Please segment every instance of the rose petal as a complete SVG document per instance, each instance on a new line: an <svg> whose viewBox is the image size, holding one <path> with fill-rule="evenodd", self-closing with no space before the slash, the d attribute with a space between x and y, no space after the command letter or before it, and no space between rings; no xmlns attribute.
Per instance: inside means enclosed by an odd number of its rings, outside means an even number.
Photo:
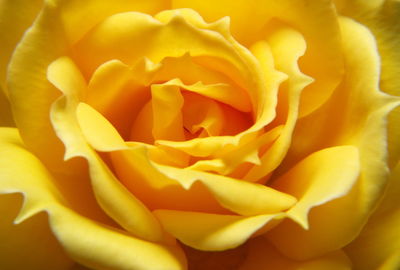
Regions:
<svg viewBox="0 0 400 270"><path fill-rule="evenodd" d="M400 249L398 250L393 252L391 256L387 258L379 268L379 270L389 270L398 269L400 265L400 260L398 255L400 251Z"/></svg>
<svg viewBox="0 0 400 270"><path fill-rule="evenodd" d="M76 117L76 112L79 102L78 95L75 91L80 89L71 87L70 82L76 82L81 76L73 62L68 57L63 57L54 62L49 69L49 80L59 87L64 91L65 96L60 97L53 105L50 113L53 125L60 139L65 143L66 149L65 159L79 156L88 159L90 169L91 181L96 198L104 211L134 235L155 241L159 240L163 237L160 226L156 220L145 206L120 184L110 170L87 143L78 124ZM94 113L98 122L105 124L106 128L112 129L107 131L114 136L118 136L106 120L98 114ZM65 71L64 76L58 76L57 71ZM88 111L93 114L93 110ZM64 81L69 84L63 84Z"/></svg>
<svg viewBox="0 0 400 270"><path fill-rule="evenodd" d="M222 129L230 124L225 121L225 107L213 100L202 96L191 93L184 92L185 99L185 103L182 109L183 124L186 129L190 131L190 135L195 136L196 132L200 132L200 136L217 136L221 134ZM240 119L239 117L238 122L241 124Z"/></svg>
<svg viewBox="0 0 400 270"><path fill-rule="evenodd" d="M305 87L311 83L312 79L301 72L298 66L298 59L305 53L306 47L305 41L301 34L294 30L288 27L280 27L268 37L268 45L264 40L253 45L252 50L256 57L262 62L267 61L264 54L272 54L276 68L287 76L287 80L280 86L277 111L277 118L274 120L275 124L284 124L281 134L274 143L261 157L259 166L254 166L247 174L244 179L252 181L256 181L271 172L279 165L286 154L289 148L294 127L297 121L299 110L300 95Z"/></svg>
<svg viewBox="0 0 400 270"><path fill-rule="evenodd" d="M10 106L9 101L5 95L1 88L0 91L0 126L15 126L15 124L12 115Z"/></svg>
<svg viewBox="0 0 400 270"><path fill-rule="evenodd" d="M154 81L169 81L173 79L178 78L186 85L190 85L199 82L206 84L214 84L221 83L237 87L241 87L226 75L220 72L207 68L200 64L196 62L196 58L191 56L189 54L185 54L179 57L168 57L163 59L161 63L162 65L160 69L155 76ZM244 91L243 89L240 90Z"/></svg>
<svg viewBox="0 0 400 270"><path fill-rule="evenodd" d="M179 86L166 84L153 84L151 87L152 98L151 102L152 108L153 127L152 131L154 139L160 139L176 141L184 140L184 133L182 115L181 109L182 109L184 101Z"/></svg>
<svg viewBox="0 0 400 270"><path fill-rule="evenodd" d="M122 149L127 148L126 144L117 131L101 114L85 103L80 102L77 108L76 114L78 122L83 134L87 140L93 148L99 151L110 151Z"/></svg>
<svg viewBox="0 0 400 270"><path fill-rule="evenodd" d="M68 270L73 263L59 244L49 228L47 215L42 213L17 224L13 222L19 211L21 206L21 196L14 194L1 194L5 192L2 190L3 182L11 178L4 177L5 172L0 169L0 174L3 178L0 182L0 211L2 214L0 221L0 234L2 250L0 257L2 269L30 269L34 270L53 269ZM2 166L4 162L0 161Z"/></svg>
<svg viewBox="0 0 400 270"><path fill-rule="evenodd" d="M198 212L190 212L167 210L157 210L153 212L158 218L166 230L186 245L197 249L209 251L219 251L234 248L242 244L257 231L263 228L268 224L272 227L273 221L281 219L284 214L254 216L250 217L245 217L229 215L220 215Z"/></svg>
<svg viewBox="0 0 400 270"><path fill-rule="evenodd" d="M232 65L240 71L241 76L250 76L247 68L238 54L222 36L216 32L205 30L200 28L196 28L187 22L183 14L176 11L169 21L162 22L146 14L134 12L126 12L111 16L107 18L89 32L75 45L74 54L77 58L76 61L81 65L84 75L90 75L94 70L100 64L112 59L117 59L129 65L135 63L138 58L146 57L157 64L166 57L178 57L188 53L192 56L199 56L203 55L226 59L229 65ZM135 44L135 50L132 50L132 44ZM161 42L164 46L158 46Z"/></svg>
<svg viewBox="0 0 400 270"><path fill-rule="evenodd" d="M286 174L275 180L272 186L278 190L293 195L299 200L286 214L305 229L309 229L308 220L307 216L311 208L325 203L347 194L351 189L357 180L360 173L360 169L358 149L353 146L338 146L340 147L329 148L319 151L310 155L300 162ZM275 240L280 237L271 236Z"/></svg>
<svg viewBox="0 0 400 270"><path fill-rule="evenodd" d="M231 151L223 152L216 155L216 159L201 160L189 167L189 169L205 171L213 171L224 175L229 174L234 171L237 167L246 162L253 164L260 165L261 163L259 156L259 151L262 146L271 145L281 134L282 130L282 126L279 126L265 133L247 144L246 144Z"/></svg>
<svg viewBox="0 0 400 270"><path fill-rule="evenodd" d="M212 6L201 0L176 0L172 1L172 8L192 8L201 14L207 21L213 21L225 16L229 16L231 20L233 36L241 43L245 45L249 45L258 40L264 38L266 24L273 18L294 26L303 34L308 45L308 49L301 62L301 70L308 75L315 78L315 82L305 89L302 98L300 115L303 116L308 114L324 103L330 96L340 81L343 71L343 65L340 48L340 34L336 15L333 4L327 0L310 3L304 0L294 2L290 0L274 1L254 0L250 1L244 0L235 1L223 0L214 1Z"/></svg>
<svg viewBox="0 0 400 270"><path fill-rule="evenodd" d="M178 182L187 190L197 181L203 184L215 197L222 206L236 213L243 215L254 215L278 213L287 209L294 205L296 201L294 197L263 185L251 183L219 175L187 169L182 169L154 164L157 169L168 177Z"/></svg>
<svg viewBox="0 0 400 270"><path fill-rule="evenodd" d="M245 261L238 269L241 270L276 269L293 270L301 269L304 270L318 270L322 269L331 270L348 270L352 269L352 264L350 260L342 250L334 251L313 259L304 261L296 261L286 257L278 252L266 239L260 237L249 241L247 245L248 250L247 253L248 255Z"/></svg>
<svg viewBox="0 0 400 270"><path fill-rule="evenodd" d="M348 195L315 208L309 214L310 229L306 231L293 224L286 223L286 228L282 230L282 234L295 236L281 250L292 257L298 259L311 258L323 253L341 248L356 237L379 200L386 182L387 170L385 159L386 146L384 133L387 113L399 102L394 98L380 92L377 87L379 80L379 66L378 57L373 37L368 30L352 20L342 18L340 21L343 34L343 47L346 59L347 74L346 79L327 104L315 113L306 118L299 121L296 127L291 148L277 175L281 174L297 163L300 159L314 151L336 145L354 145L359 149L361 170L360 178Z"/></svg>
<svg viewBox="0 0 400 270"><path fill-rule="evenodd" d="M15 48L24 33L31 24L39 12L42 5L43 0L20 0L18 1L2 1L0 7L0 51L2 52L0 55L0 91L2 90L8 94L7 88L5 84L6 74L8 63Z"/></svg>
<svg viewBox="0 0 400 270"><path fill-rule="evenodd" d="M345 249L354 263L355 269L363 269L367 270L378 269L382 265L389 264L386 266L382 266L382 269L396 269L400 267L399 255L400 249L400 234L399 230L400 224L400 210L398 206L398 201L400 197L400 163L393 172L390 179L385 196L378 208L371 217L359 236L353 242L348 245Z"/></svg>
<svg viewBox="0 0 400 270"><path fill-rule="evenodd" d="M389 94L399 96L400 94L400 80L398 75L400 72L400 53L398 49L400 45L399 29L400 3L397 1L388 0L384 1L354 1L348 2L338 1L334 2L339 6L340 13L355 19L368 27L372 32L377 40L378 49L381 61L381 76L379 85L381 90ZM397 163L400 158L400 144L398 139L400 136L400 108L397 108L390 113L388 120L388 133L389 167L393 168Z"/></svg>
<svg viewBox="0 0 400 270"><path fill-rule="evenodd" d="M25 34L22 40L18 45L9 64L8 75L8 89L14 118L24 143L39 157L49 166L56 170L60 170L69 171L62 159L64 151L62 143L60 143L54 132L49 119L49 108L59 93L48 81L46 77L47 66L64 51L66 47L67 41L60 31L54 31L58 23L57 16L45 1L44 6L34 24ZM49 44L49 49L44 49L43 44ZM49 148L53 151L44 150ZM31 91L34 87L35 91Z"/></svg>
<svg viewBox="0 0 400 270"><path fill-rule="evenodd" d="M244 112L249 112L252 110L252 106L248 98L247 94L243 92L243 90L235 88L227 84L220 83L212 84L203 84L202 82L198 82L192 85L186 85L182 83L180 79L175 79L165 83L168 85L175 85L187 90L229 105L238 110Z"/></svg>
<svg viewBox="0 0 400 270"><path fill-rule="evenodd" d="M334 250L347 240L347 234L331 233L335 230L348 233L352 231L348 219L342 221L346 217L355 215L349 206L342 203L348 197L353 199L347 204L356 205L353 192L357 187L356 182L358 178L360 162L357 148L353 146L340 146L322 150L310 155L274 183L274 187L281 191L286 192L298 198L298 203L288 211L288 215L294 222L286 220L268 234L268 238L282 253L291 258L301 260L313 258ZM339 214L337 217L336 210Z"/></svg>
<svg viewBox="0 0 400 270"><path fill-rule="evenodd" d="M39 160L24 148L16 130L0 128L1 144L1 176L0 193L21 192L25 197L25 202L17 218L17 223L26 220L39 212L46 211L49 216L50 227L60 243L73 259L89 267L115 269L149 269L183 269L185 264L184 256L176 245L165 246L135 238L110 227L90 220L72 211L65 205L62 196L53 184L54 180ZM30 175L26 174L20 167L30 171Z"/></svg>
<svg viewBox="0 0 400 270"><path fill-rule="evenodd" d="M167 177L156 168L149 158L153 149L148 149L144 144L135 144L128 150L111 152L110 154L113 166L120 181L137 197L151 209L161 209L159 208L193 211L197 211L213 213L231 213L225 209L222 208L205 187L199 184L193 185L190 189L186 189L176 181Z"/></svg>
<svg viewBox="0 0 400 270"><path fill-rule="evenodd" d="M178 246L174 245L162 245L132 237L128 235L93 222L65 209L59 214L54 216L51 221L51 225L56 235L72 258L79 262L92 268L125 269L157 269L161 270L166 269L177 269L181 270L186 269L185 256Z"/></svg>
<svg viewBox="0 0 400 270"><path fill-rule="evenodd" d="M24 36L15 51L9 65L8 86L15 119L24 141L30 149L51 167L58 170L70 171L72 167L67 167L62 159L64 152L64 148L55 135L49 119L49 108L59 94L47 80L46 75L47 68L50 63L67 52L67 47L78 40L91 28L110 15L127 10L133 10L154 13L169 6L164 0L145 2L118 0L113 2L92 0L87 1L83 4L79 1L56 0L56 1L44 1L42 9L33 25ZM31 3L24 6L21 10L31 9ZM20 3L12 0L12 5ZM14 14L24 15L19 12ZM14 31L9 31L12 35Z"/></svg>
<svg viewBox="0 0 400 270"><path fill-rule="evenodd" d="M185 207L191 209L198 208L202 209L210 207L214 208L213 201L209 197L211 193L219 203L223 207L237 213L245 215L250 215L278 213L291 207L296 201L292 196L279 192L271 188L262 185L245 182L224 176L186 169L175 168L150 162L145 150L143 147L137 147L129 150L114 152L111 155L115 169L120 178L135 195L147 197L146 204L153 205L153 208L161 208L165 205L169 205L169 209L183 209ZM195 184L197 182L202 183L207 188L208 192L203 195ZM173 205L178 203L179 207ZM174 193L175 197L171 197Z"/></svg>
<svg viewBox="0 0 400 270"><path fill-rule="evenodd" d="M109 17L90 32L75 46L74 51L75 58L82 68L85 75L89 76L98 65L111 59L118 59L128 64L132 64L140 57L146 56L152 61L157 63L168 57L179 57L188 53L203 65L224 67L221 72L229 75L232 80L239 84L241 88L247 89L257 118L260 123L253 129L259 129L271 120L274 115L274 106L276 99L270 89L265 89L264 78L260 76L258 64L250 52L225 33L217 26L225 23L206 24L203 20L196 21L199 17L194 10L174 10L161 12L153 18L144 14L127 12ZM135 44L135 51L131 51L131 44ZM157 46L161 41L165 46ZM120 30L115 31L116 27Z"/></svg>
<svg viewBox="0 0 400 270"><path fill-rule="evenodd" d="M99 66L90 79L88 86L87 95L85 101L108 119L125 139L129 138L133 122L145 103L149 100L150 96L147 86L154 76L160 67L160 65L153 64L147 58L138 60L134 65L129 66L118 60L111 60Z"/></svg>
<svg viewBox="0 0 400 270"><path fill-rule="evenodd" d="M108 17L118 13L129 11L134 11L141 12L153 15L158 12L169 8L169 1L165 0L141 1L133 1L117 0L112 3L105 0L88 0L83 4L78 0L56 0L53 4L59 13L62 25L66 35L71 43L75 43L77 41L94 26ZM82 18L86 18L83 21Z"/></svg>

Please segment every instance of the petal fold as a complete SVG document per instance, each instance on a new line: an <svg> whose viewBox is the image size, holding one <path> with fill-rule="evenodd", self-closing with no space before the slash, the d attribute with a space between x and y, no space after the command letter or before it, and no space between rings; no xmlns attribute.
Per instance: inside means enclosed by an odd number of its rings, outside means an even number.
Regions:
<svg viewBox="0 0 400 270"><path fill-rule="evenodd" d="M400 223L400 210L398 206L400 195L400 162L393 171L389 180L389 184L386 191L385 196L379 206L370 219L357 238L345 248L345 250L354 263L354 269L363 269L367 270L378 269L397 269L400 265L399 255L400 249L400 235L399 231Z"/></svg>
<svg viewBox="0 0 400 270"><path fill-rule="evenodd" d="M208 251L220 251L237 247L243 243L256 232L261 229L269 223L282 218L285 214L269 215L265 215L246 217L227 215L220 215L197 212L190 212L166 210L156 210L154 212L166 230L186 245L198 249ZM274 225L268 224L272 227Z"/></svg>
<svg viewBox="0 0 400 270"><path fill-rule="evenodd" d="M275 174L282 175L305 157L316 151L326 148L344 145L352 145L358 148L361 174L358 180L347 195L331 201L312 209L309 214L309 231L303 230L298 225L284 222L279 226L280 233L288 238L281 238L282 242L286 241L285 250L281 249L286 255L298 259L312 258L324 253L342 248L355 239L379 202L387 182L388 170L386 161L387 155L387 148L385 131L387 126L387 114L400 102L393 97L379 91L379 58L374 39L368 29L353 20L346 18L340 18L340 24L343 37L343 47L345 59L346 75L344 80L327 103L314 113L298 121L293 137L292 145L285 159ZM279 234L276 230L271 236L275 235ZM293 236L289 242L289 235Z"/></svg>
<svg viewBox="0 0 400 270"><path fill-rule="evenodd" d="M222 206L236 213L243 215L254 215L278 213L287 209L295 204L296 199L290 195L284 193L263 185L252 183L214 174L186 169L182 169L160 165L155 165L157 169L168 177L176 181L186 189L188 189L197 181L203 184L212 193Z"/></svg>
<svg viewBox="0 0 400 270"><path fill-rule="evenodd" d="M19 0L15 1L2 1L0 7L0 51L2 52L0 55L0 87L4 94L8 95L7 87L5 83L6 79L6 73L9 61L14 50L24 33L31 25L38 14L43 3L43 0Z"/></svg>
<svg viewBox="0 0 400 270"><path fill-rule="evenodd" d="M127 148L126 144L115 128L98 112L89 105L81 102L78 106L76 114L78 122L83 134L87 140L93 148L99 151L110 151L122 149Z"/></svg>
<svg viewBox="0 0 400 270"><path fill-rule="evenodd" d="M358 149L353 146L338 146L340 147L328 148L314 153L300 162L286 174L279 178L273 183L272 187L283 192L294 195L299 201L287 212L288 216L298 223L305 229L309 229L307 214L311 208L325 203L329 201L345 195L348 193L356 182L360 173L360 169Z"/></svg>
<svg viewBox="0 0 400 270"><path fill-rule="evenodd" d="M50 229L48 222L48 217L45 213L41 213L16 224L15 218L20 210L22 200L20 194L4 194L3 183L0 183L0 211L1 215L0 226L1 250L0 260L1 268L5 270L20 269L30 269L34 270L51 269L68 270L74 262L67 256ZM1 182L5 181L7 178L4 173L0 168ZM0 161L1 165L4 164Z"/></svg>
<svg viewBox="0 0 400 270"><path fill-rule="evenodd" d="M351 262L344 252L340 250L331 252L322 256L308 260L300 261L293 260L284 256L262 237L250 240L247 245L248 251L248 255L246 259L238 269L241 270L277 269L284 270L318 270L322 269L331 270L351 270L352 266Z"/></svg>
<svg viewBox="0 0 400 270"><path fill-rule="evenodd" d="M148 269L149 265L153 269L186 269L184 255L174 243L163 245L136 238L118 229L94 221L84 217L71 210L66 203L62 195L54 184L54 180L52 176L36 157L26 150L23 145L16 129L9 129L1 128L0 133L1 153L0 157L1 169L0 193L22 192L25 198L24 205L18 217L21 227L26 222L37 222L36 214L44 211L48 212L50 229L71 258L88 267L99 269L119 269L123 270L134 269ZM51 259L61 259L56 255ZM59 252L54 248L51 252Z"/></svg>
<svg viewBox="0 0 400 270"><path fill-rule="evenodd" d="M88 144L78 123L76 116L76 112L79 105L79 98L80 92L75 91L80 90L62 82L73 82L78 80L75 76L82 77L80 73L74 72L67 73L58 80L56 76L52 76L54 70L57 70L58 64L62 64L61 67L67 66L71 70L77 71L73 61L62 58L63 60L54 62L50 69L49 76L54 84L60 87L59 91L63 91L64 95L54 102L50 112L52 123L57 134L64 143L66 148L65 158L70 159L74 157L83 157L88 160L90 171L90 178L94 193L99 204L107 214L118 222L127 230L137 236L155 241L162 240L163 236L160 226L149 210L120 183L94 150ZM96 118L107 129L112 128L100 115L94 112ZM115 130L110 132L115 139L116 134ZM89 113L93 114L93 110L89 109ZM66 79L70 76L70 80Z"/></svg>

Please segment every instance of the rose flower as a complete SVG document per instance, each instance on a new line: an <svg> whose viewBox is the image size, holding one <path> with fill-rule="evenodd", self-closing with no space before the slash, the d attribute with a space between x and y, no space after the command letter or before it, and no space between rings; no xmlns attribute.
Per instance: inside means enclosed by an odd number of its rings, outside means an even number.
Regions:
<svg viewBox="0 0 400 270"><path fill-rule="evenodd" d="M238 269L242 270L275 269L400 269L400 212L399 207L400 105L400 1L258 0L245 1L157 0L144 1L134 0L5 0L0 2L1 57L0 200L1 269L108 269L115 270Z"/></svg>

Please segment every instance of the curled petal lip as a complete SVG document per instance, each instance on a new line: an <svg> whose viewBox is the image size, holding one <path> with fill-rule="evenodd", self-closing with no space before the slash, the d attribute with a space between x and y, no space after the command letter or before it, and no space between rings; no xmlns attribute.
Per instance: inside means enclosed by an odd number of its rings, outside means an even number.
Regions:
<svg viewBox="0 0 400 270"><path fill-rule="evenodd" d="M303 33L309 46L304 56L299 60L299 67L307 73L316 77L315 82L305 87L304 95L302 93L298 117L301 120L296 124L300 129L295 130L295 135L301 134L301 129L308 126L303 124L309 120L314 123L318 123L319 119L315 115L325 111L326 107L334 104L337 97L337 93L342 93L340 89L344 85L351 86L355 89L367 81L360 77L358 73L353 71L362 71L372 76L365 76L370 78L372 82L377 82L380 80L376 76L380 70L372 72L367 68L372 66L377 67L379 65L374 57L368 54L364 54L364 59L360 60L359 52L350 50L349 44L354 44L353 36L348 34L350 29L352 29L355 37L365 41L364 44L367 52L374 51L373 41L369 38L368 33L362 31L351 23L339 18L339 27L335 27L337 20L332 20L333 24L328 24L327 31L328 35L341 31L346 36L343 48L347 55L345 55L345 67L350 69L344 79L344 83L331 95L331 90L335 88L341 75L341 61L339 56L336 60L338 50L338 35L333 34L332 43L327 44L327 50L323 45L327 42L318 36L314 28L320 29L320 25L325 26L327 25L322 23L317 25L308 18L314 16L304 16L298 25L298 29ZM363 105L359 107L349 105L353 99L349 98L349 103L344 112L339 114L346 120L342 123L345 128L336 125L336 122L332 121L332 127L337 128L341 131L332 133L339 133L346 129L350 131L349 134L344 132L342 137L331 136L317 129L315 131L316 136L321 135L325 135L329 143L325 145L314 144L310 138L304 137L305 140L299 143L298 139L293 141L282 139L285 136L279 136L278 140L283 141L291 146L283 165L278 168L278 174L286 171L306 155L316 150L327 147L332 143L335 145L352 144L357 146L360 150L360 158L362 166L362 174L358 185L353 187L352 192L363 194L364 191L372 196L359 196L367 198L362 201L363 210L358 209L357 213L364 213L369 212L369 208L375 205L378 196L384 186L383 175L386 171L383 162L378 162L382 159L382 142L386 141L382 133L374 136L376 130L382 131L384 126L382 119L392 108L398 104L398 100L390 97L377 94L376 84L372 83L374 88L365 87L365 89L371 90L371 99L366 98L357 91L350 93L360 98L360 102L355 102L356 105ZM59 98L53 105L51 119L53 122L56 132L67 146L66 159L76 156L85 156L91 163L92 174L98 177L107 170L101 160L94 158L95 154L90 147L94 146L105 151L130 151L137 148L124 141L108 122L101 118L96 116L96 111L91 109L83 103L79 104L81 91L79 89L85 87L84 78L88 76L87 72L82 76L73 68L64 70L75 74L67 74L68 78L73 78L72 81L57 79L57 74L50 75L53 79L52 84L69 92L67 98L63 97ZM39 24L36 24L36 30L28 32L24 41L25 43L18 48L12 63L10 70L11 85L14 89L11 93L12 100L19 104L13 106L16 113L17 122L20 127L25 141L38 153L44 150L40 145L53 145L55 140L46 138L42 139L37 136L43 130L45 134L52 128L47 119L48 108L57 95L52 92L53 88L47 82L43 83L43 78L35 80L35 76L26 76L26 78L34 78L35 86L43 91L33 98L28 91L25 91L28 101L32 101L32 105L44 105L44 109L31 114L26 114L29 110L26 104L18 103L19 89L25 89L33 84L25 83L18 83L16 79L21 74L28 74L17 70L20 63L25 63L21 56L25 55L31 51L35 51L38 44L30 46L28 50L24 47L28 41L32 41L34 36L39 32L38 37L45 39L47 38L40 31L36 32ZM55 1L53 6L47 5L51 2L46 2L46 9L39 18L40 25L45 25L51 22L65 24L65 27L60 27L67 31L67 38L60 36L54 50L50 50L49 55L39 53L37 59L44 59L42 63L30 63L28 58L27 64L35 71L40 70L39 74L45 74L43 67L47 65L49 59L53 59L59 56L58 53L66 47L62 43L66 40L73 40L73 42L81 40L84 32L88 30L93 22L93 18L82 24L83 28L75 33L70 29L73 29L74 22L69 20L67 14L74 9L72 4L68 4L57 6L63 1ZM136 232L143 238L152 237L150 232L146 237L146 233L135 227L134 221L130 220L118 207L112 205L112 194L117 197L130 198L126 200L129 205L139 209L145 220L152 224L151 228L157 230L157 225L151 222L152 218L148 219L149 215L149 211L145 208L140 207L140 203L136 204L133 195L132 197L119 185L114 185L117 181L112 176L112 174L105 175L102 183L106 186L110 184L116 188L111 192L108 193L101 189L97 183L102 181L98 178L93 183L101 205L112 217L128 230ZM238 51L240 55L245 57L250 53L242 48L230 35L228 29L228 24L226 19L218 23L210 24L205 23L198 14L188 10L179 10L181 11L167 12L160 13L157 18L161 22L182 26L182 25L198 27L220 33L222 37L231 42ZM228 149L234 144L241 146L251 141L259 136L259 131L264 131L264 126L275 119L277 119L272 111L264 112L265 108L275 108L276 100L265 98L264 93L266 92L262 91L251 96L251 104L255 105L256 119L261 119L261 124L256 125L251 132L246 135L243 140L231 140L235 143L226 145ZM282 8L287 2L283 0L282 4L273 4L269 7L271 11L276 12L276 16L284 18L286 22L293 24L298 20L297 13L302 15L307 14L326 14L327 16L318 16L318 22L323 21L327 18L330 19L336 15L333 11L331 4L328 13L328 1L320 2L323 4L313 4L317 8L309 9L302 6L302 1L295 3L282 15ZM89 136L96 137L89 134L91 128L86 129L88 120L84 120L86 116L89 120L92 118L98 120L97 123L101 130L106 130L109 132L90 140L93 144L91 146L86 144ZM346 127L350 115L366 115L366 119L362 118L360 122L365 121L372 128L366 128L356 125L356 128ZM278 150L278 158L268 166L267 172L262 172L261 174L274 170L282 160L288 149L285 149L281 154ZM256 164L263 163L263 159L269 159L268 155L260 157L252 152L245 161ZM319 57L322 59L329 59L333 61L326 61L326 65L321 67L321 72L316 68L315 70L311 63ZM260 68L252 55L249 61L245 63L245 67L251 66L250 70ZM344 243L352 237L352 233L344 234L341 240L336 242ZM259 177L253 176L258 173L252 173L245 175L244 179L252 181ZM350 68L357 63L373 63L373 64L358 68ZM214 165L215 170L220 170L222 163L205 164L208 166ZM107 12L113 13L116 10L112 9L113 11L102 12L99 21L108 16ZM39 125L28 123L33 119L40 119L44 121L39 123ZM255 17L261 14L265 15L269 13L260 7L260 12L256 12ZM378 184L371 187L370 179L380 179ZM324 66L335 67L331 75L323 71L329 70ZM284 251L294 257L302 257L304 254L290 254L292 251ZM235 82L242 86L245 84L242 77ZM260 104L256 101L260 96L263 101L269 102L266 104ZM294 129L291 128L286 128L285 133L291 135ZM238 19L234 11L232 17L233 23ZM241 30L234 26L233 29L236 37L236 32ZM62 15L59 21L54 19L58 14ZM303 78L304 86L309 82L307 78ZM156 240L164 237L155 233L155 234ZM173 5L181 5L180 1L174 1ZM324 89L324 91L314 92L317 88ZM304 256L314 256L312 251ZM332 204L327 204L328 206L335 205L336 200L333 200ZM372 145L368 146L368 139L371 139ZM374 158L370 158L371 152L375 153ZM303 221L298 221L306 227L303 216ZM125 4L122 9L128 8L129 4ZM348 197L344 197L345 200L355 194L351 193ZM164 141L157 141L159 147ZM63 151L56 151L55 157ZM318 213L318 209L324 208L317 208L312 213ZM78 136L75 137L70 135L75 132ZM81 120L81 122L77 122L76 116ZM271 124L279 127L277 122ZM232 13L229 7L226 12ZM310 28L310 20L314 26ZM321 36L325 36L325 32L321 32ZM199 62L206 61L203 59L198 59ZM348 96L344 95L344 100L347 100ZM298 104L291 107L297 109ZM168 165L160 165L165 169ZM298 233L299 237L303 237L302 233ZM362 189L356 189L360 186L365 187ZM316 95L314 96L310 95L313 91ZM109 140L109 145L103 142ZM214 16L206 12L207 16ZM327 125L318 125L318 127L323 127ZM63 132L70 132L70 134L63 134ZM320 245L313 242L313 246ZM367 112L359 114L358 111ZM23 118L27 116L28 122ZM89 6L94 2L89 1ZM247 77L253 77L254 73ZM61 123L64 119L67 123ZM333 48L328 46L334 44ZM301 198L297 205L300 205ZM333 217L336 213L333 210ZM326 98L331 98L328 102ZM313 138L313 133L309 136ZM294 214L292 219L296 219ZM187 2L191 4L196 2ZM263 87L254 87L260 89ZM174 166L168 166L174 169ZM279 247L283 250L282 245ZM202 10L201 6L198 10ZM296 11L294 15L292 11ZM357 84L353 84L356 80ZM68 84L72 82L72 86ZM272 96L277 93L275 91ZM317 114L313 114L316 110ZM91 129L96 130L97 127ZM200 160L198 164L202 164ZM352 221L352 217L348 220ZM313 228L313 224L309 227ZM325 246L322 250L326 250ZM278 61L275 64L279 65ZM169 147L164 147L164 150Z"/></svg>

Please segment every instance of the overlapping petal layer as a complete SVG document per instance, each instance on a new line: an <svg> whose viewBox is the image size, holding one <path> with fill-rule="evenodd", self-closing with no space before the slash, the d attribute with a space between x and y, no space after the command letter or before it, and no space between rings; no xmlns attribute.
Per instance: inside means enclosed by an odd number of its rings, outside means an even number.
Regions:
<svg viewBox="0 0 400 270"><path fill-rule="evenodd" d="M378 269L383 270L396 269L400 267L400 262L399 258L400 246L399 228L400 224L400 211L397 203L400 193L400 165L397 165L391 176L385 197L381 203L379 208L371 217L368 224L364 227L359 237L344 249L352 260L354 265L354 269ZM374 253L374 257L369 255Z"/></svg>
<svg viewBox="0 0 400 270"><path fill-rule="evenodd" d="M387 167L385 160L385 123L387 115L398 103L396 99L383 93L378 90L379 72L378 58L373 37L367 29L350 19L341 18L340 23L342 31L345 60L347 71L345 80L328 103L317 112L299 121L293 137L293 144L281 169L283 170L298 162L300 157L316 150L334 145L355 145L359 150L361 175L357 183L347 195L343 197L318 207L311 211L309 216L310 228L308 232L289 222L277 229L271 236L276 244L282 252L295 258L309 258L328 251L335 250L344 246L355 238L376 205L386 185ZM359 48L359 40L363 40L364 50ZM314 132L310 134L309 129L313 128ZM341 105L346 101L346 106ZM336 224L347 224L340 226Z"/></svg>
<svg viewBox="0 0 400 270"><path fill-rule="evenodd" d="M310 3L307 1L265 1L261 0L241 1L235 1L235 3L225 0L214 1L212 9L204 1L198 0L176 0L172 1L172 8L192 8L197 11L207 20L212 21L228 15L231 20L233 36L241 43L245 45L250 45L256 41L264 39L268 28L268 24L274 18L294 26L303 34L307 42L308 49L301 62L302 70L315 79L315 83L305 89L302 98L300 115L305 115L313 111L326 101L340 82L343 70L342 56L340 49L340 31L338 26L335 12L331 1L326 0Z"/></svg>
<svg viewBox="0 0 400 270"><path fill-rule="evenodd" d="M352 263L343 251L337 250L309 260L297 261L286 257L277 250L267 241L261 237L253 240L250 240L247 246L248 250L248 255L245 261L240 265L239 270L275 269L294 270L300 269L309 270L318 270L322 269L333 270L348 270L352 269Z"/></svg>
<svg viewBox="0 0 400 270"><path fill-rule="evenodd" d="M30 26L37 15L43 3L43 0L26 1L27 0L19 0L17 1L2 1L0 8L0 49L2 53L0 55L0 87L4 94L8 95L7 87L5 83L8 64L15 47L16 47L26 29Z"/></svg>
<svg viewBox="0 0 400 270"><path fill-rule="evenodd" d="M380 88L387 93L398 96L400 95L400 80L398 75L400 72L400 53L398 49L400 45L400 39L398 33L400 23L398 19L400 12L400 2L393 0L386 0L384 1L335 1L340 13L344 15L355 19L368 27L372 32L376 38L379 52L381 59L382 65L380 84ZM400 158L400 146L398 138L400 137L399 120L400 122L400 108L396 108L389 114L388 133L389 167L394 168Z"/></svg>
<svg viewBox="0 0 400 270"><path fill-rule="evenodd" d="M81 75L69 58L60 58L49 67L49 80L64 92L65 96L61 97L53 104L51 114L53 124L57 133L66 145L66 152L65 157L70 158L80 156L86 158L89 163L92 185L97 199L105 212L115 219L126 229L131 232L147 239L158 240L163 237L158 223L144 205L124 188L101 159L94 153L93 149L89 147L81 131L76 118L76 112L78 108L81 91L85 86ZM64 74L65 70L69 76L58 76L60 72ZM121 203L114 203L119 199ZM76 82L72 86L70 82Z"/></svg>
<svg viewBox="0 0 400 270"><path fill-rule="evenodd" d="M73 259L87 266L102 269L183 269L186 262L178 245L171 236L196 249L220 251L236 247L248 241L249 255L242 268L255 270L256 264L271 268L294 269L350 269L349 260L341 250L358 234L383 192L388 169L385 162L385 117L400 101L378 91L379 62L373 37L367 30L351 20L337 17L333 4L329 0L312 3L308 1L216 1L212 7L199 0L147 1L98 1L45 1L43 10L14 53L9 69L8 85L13 112L24 143L52 171L48 171L19 143L12 131L5 131L5 145L20 156L7 162L26 160L32 163L39 182L1 182L0 192L23 192L27 200L18 220L22 221L41 211L47 211L51 229ZM25 26L35 15L35 4L5 48L6 52L0 62L2 72L13 47ZM389 251L383 250L378 257L384 268L399 263ZM395 165L398 144L392 141L389 159ZM73 188L75 182L86 199L74 198ZM394 78L386 69L384 84ZM265 238L249 239L265 232L271 244ZM367 252L355 244L354 254ZM257 249L265 249L270 257L261 256ZM385 230L372 224L372 233ZM396 111L391 116L391 123L398 122ZM7 115L0 120L11 123ZM68 178L79 179L68 183Z"/></svg>
<svg viewBox="0 0 400 270"><path fill-rule="evenodd" d="M55 185L52 177L40 161L24 148L18 134L17 130L2 128L0 132L1 140L1 176L0 193L22 193L25 199L16 221L21 222L37 222L39 217L31 217L43 211L47 212L51 229L62 246L73 259L90 267L98 268L125 269L165 269L183 269L185 264L184 258L181 252L176 246L162 245L138 239L120 230L94 221L80 215L70 209ZM52 265L58 269L64 269L71 263L62 253L58 246L50 252L54 255L48 265ZM26 172L16 169L22 165L29 168L30 175L24 174ZM54 245L54 240L46 236L50 244ZM114 254L111 257L105 254ZM9 196L3 199L10 199ZM22 174L17 174L18 170Z"/></svg>
<svg viewBox="0 0 400 270"><path fill-rule="evenodd" d="M227 250L238 246L243 243L251 236L259 230L265 231L277 224L277 220L283 218L284 214L264 215L245 217L229 215L220 215L197 212L191 212L167 210L156 210L154 213L160 220L166 230L186 245L200 250L211 251ZM189 226L192 230L186 230Z"/></svg>

